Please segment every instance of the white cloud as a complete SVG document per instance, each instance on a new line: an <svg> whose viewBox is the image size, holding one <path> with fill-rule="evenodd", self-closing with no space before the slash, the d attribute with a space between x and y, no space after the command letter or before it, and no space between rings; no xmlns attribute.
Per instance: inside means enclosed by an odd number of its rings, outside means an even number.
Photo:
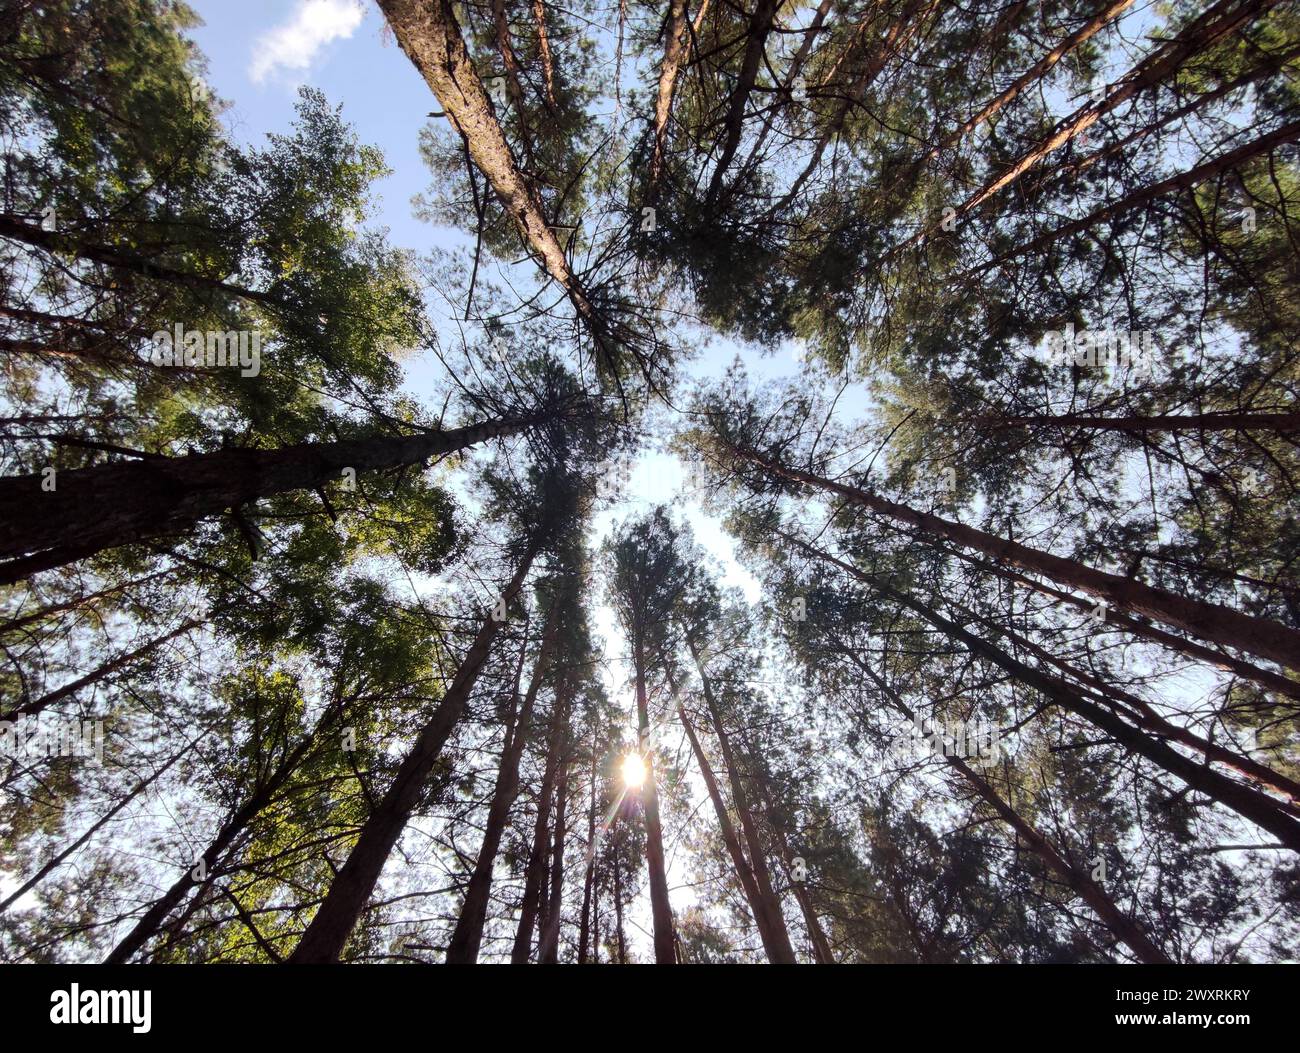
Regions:
<svg viewBox="0 0 1300 1053"><path fill-rule="evenodd" d="M276 69L301 71L307 69L321 49L333 40L350 38L364 18L364 10L359 0L300 0L291 18L260 36L255 43L249 74L254 83L261 83Z"/></svg>

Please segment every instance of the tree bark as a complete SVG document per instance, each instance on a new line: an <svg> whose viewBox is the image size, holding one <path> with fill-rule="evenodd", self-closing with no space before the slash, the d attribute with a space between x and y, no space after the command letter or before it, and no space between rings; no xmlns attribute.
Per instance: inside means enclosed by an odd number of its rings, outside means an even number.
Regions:
<svg viewBox="0 0 1300 1053"><path fill-rule="evenodd" d="M1300 683L1246 661L1167 632L1145 621L1130 617L1122 612L1107 610L1106 621L1136 636L1250 680L1269 690L1300 700ZM1085 609L1090 609L1089 603L1073 594L1015 572L1009 568L990 563L958 549L952 553L964 561L1026 588Z"/></svg>
<svg viewBox="0 0 1300 1053"><path fill-rule="evenodd" d="M1063 58L1081 44L1087 41L1131 6L1134 0L1111 0L1099 13L1055 46L1027 71L986 104L974 115L948 134L917 162L916 170L930 162L944 150L954 145L966 135L998 113L1003 107L1044 76Z"/></svg>
<svg viewBox="0 0 1300 1053"><path fill-rule="evenodd" d="M9 584L29 575L106 549L184 532L204 518L235 510L254 500L289 491L319 488L338 479L346 467L361 472L414 464L495 438L512 435L544 420L540 415L526 418L489 420L461 428L401 437L386 436L329 443L305 443L275 449L235 448L178 457L151 456L143 460L57 472L54 491L43 492L41 474L0 478L0 570L0 584Z"/></svg>
<svg viewBox="0 0 1300 1053"><path fill-rule="evenodd" d="M590 790L587 835L587 863L585 868L583 897L580 920L577 964L587 964L589 948L592 944L592 925L593 895L595 882L597 789L598 777L598 741L595 727L593 727L591 753ZM598 946L598 934L595 940Z"/></svg>
<svg viewBox="0 0 1300 1053"><path fill-rule="evenodd" d="M615 354L606 325L570 265L562 247L544 213L539 196L519 170L466 47L452 9L452 0L377 0L400 45L435 94L452 124L465 136L473 160L492 185L523 238L540 259L545 270L565 292L596 345L599 360L611 365Z"/></svg>
<svg viewBox="0 0 1300 1053"><path fill-rule="evenodd" d="M1019 815L996 791L989 782L970 768L963 759L945 754L943 759L955 769L1036 854L1074 891L1088 904L1109 930L1145 964L1172 964L1171 960L1150 938L1135 921L1123 913L1114 902L1090 876L1073 865L1030 823ZM915 720L915 713L870 665L852 656L856 665L868 675L905 719Z"/></svg>
<svg viewBox="0 0 1300 1053"><path fill-rule="evenodd" d="M759 69L765 54L767 39L782 0L756 0L755 7L749 22L745 52L735 88L732 93L724 123L725 137L721 153L714 169L707 195L710 201L716 199L726 172L737 150L743 130L744 113L749 96L755 85Z"/></svg>
<svg viewBox="0 0 1300 1053"><path fill-rule="evenodd" d="M791 888L799 905L813 950L815 963L820 964L835 964L835 958L807 889L802 882L795 881L789 874L794 858L787 839L776 817L774 803L763 781L759 779L758 785L768 820L769 827L774 833Z"/></svg>
<svg viewBox="0 0 1300 1053"><path fill-rule="evenodd" d="M1220 0L1184 28L1177 36L1161 45L1155 52L1124 75L1100 103L1082 106L1062 120L1047 139L1021 154L1005 171L991 180L960 204L954 211L958 217L966 214L1015 181L1023 174L1097 121L1141 92L1177 72L1188 59L1252 19L1274 7L1279 0ZM923 229L886 255L914 246L934 232L934 226Z"/></svg>
<svg viewBox="0 0 1300 1053"><path fill-rule="evenodd" d="M1104 206L1081 218L1059 226L959 275L959 280L983 274L1015 258L1038 251L1173 191L1190 189L1207 179L1255 157L1270 152L1278 146L1300 140L1300 121L1294 121L1252 141L1188 170L1140 189ZM1222 425L1218 430L1228 427L1266 427L1288 432L1298 430L1294 414L1259 415L1278 418L1270 424L1248 421L1239 425ZM1175 429L1180 417L1151 418L1171 422L1161 427L1165 430ZM1107 427L1107 418L1084 418L1094 422L1088 426ZM1156 427L1130 427L1119 430L1156 430ZM1238 415L1249 418L1257 415Z"/></svg>
<svg viewBox="0 0 1300 1053"><path fill-rule="evenodd" d="M667 148L668 129L677 76L685 59L689 45L689 22L687 12L687 0L670 0L667 30L668 37L657 86L653 134L653 142L647 196L652 202L655 198Z"/></svg>
<svg viewBox="0 0 1300 1053"><path fill-rule="evenodd" d="M1244 650L1289 667L1300 668L1300 632L1271 620L1249 616L1223 606L1181 596L1030 547L892 501L864 490L856 489L789 466L720 438L726 449L777 476L835 494L886 517L1079 590L1118 608L1126 609L1183 630L1211 642Z"/></svg>
<svg viewBox="0 0 1300 1053"><path fill-rule="evenodd" d="M765 849L758 831L740 770L710 682L701 664L694 642L688 639L688 645L700 675L706 704L714 731L718 739L732 792L732 797L745 839L759 905L771 944L769 956L774 964L795 964L796 960L779 899L773 887Z"/></svg>
<svg viewBox="0 0 1300 1053"><path fill-rule="evenodd" d="M540 964L556 964L558 960L558 944L563 911L562 895L563 891L565 844L567 833L566 821L571 763L568 759L561 762L561 772L557 800L556 818L551 856L550 885L546 908L542 913L538 956Z"/></svg>

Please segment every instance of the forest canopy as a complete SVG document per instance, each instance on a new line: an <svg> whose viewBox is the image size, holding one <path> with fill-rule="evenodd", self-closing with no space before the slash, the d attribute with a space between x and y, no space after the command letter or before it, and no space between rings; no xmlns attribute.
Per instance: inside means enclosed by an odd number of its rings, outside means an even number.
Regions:
<svg viewBox="0 0 1300 1053"><path fill-rule="evenodd" d="M968 5L917 0L380 0L367 13L419 90L411 128L425 189L408 206L428 241L410 247L384 225L377 198L391 164L343 99L303 85L290 123L253 143L236 135L195 40L200 14L173 0L6 0L0 17L0 961L8 963L1224 963L1296 960L1300 937L1300 7L1276 0L1004 0Z"/></svg>

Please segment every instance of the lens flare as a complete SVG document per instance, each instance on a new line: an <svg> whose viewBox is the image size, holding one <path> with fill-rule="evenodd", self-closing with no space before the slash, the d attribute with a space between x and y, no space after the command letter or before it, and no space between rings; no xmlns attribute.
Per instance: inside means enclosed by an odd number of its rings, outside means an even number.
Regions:
<svg viewBox="0 0 1300 1053"><path fill-rule="evenodd" d="M622 775L625 786L629 789L639 789L644 783L647 773L646 766L642 757L634 753L626 756L622 763Z"/></svg>

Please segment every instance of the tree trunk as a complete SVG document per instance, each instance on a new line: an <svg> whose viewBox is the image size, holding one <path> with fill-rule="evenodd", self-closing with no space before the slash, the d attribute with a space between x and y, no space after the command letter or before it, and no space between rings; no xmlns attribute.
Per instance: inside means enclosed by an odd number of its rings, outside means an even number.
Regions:
<svg viewBox="0 0 1300 1053"><path fill-rule="evenodd" d="M1107 610L1107 622L1123 629L1133 635L1187 655L1213 667L1225 670L1252 681L1267 689L1300 700L1300 683L1270 670L1263 669L1251 663L1159 629L1145 621L1130 617L1121 612ZM1020 574L1008 568L986 562L960 550L953 550L953 554L964 561L988 571L1012 583L1085 609L1091 609L1088 602L1072 594Z"/></svg>
<svg viewBox="0 0 1300 1053"><path fill-rule="evenodd" d="M546 22L544 0L532 0L531 8L538 39L540 59L542 64L545 103L553 113L557 108L557 99L555 87L554 64Z"/></svg>
<svg viewBox="0 0 1300 1053"><path fill-rule="evenodd" d="M1136 416L1098 416L1082 414L1037 415L984 418L985 422L998 429L1018 427L1053 426L1142 433L1153 431L1188 432L1270 430L1280 432L1300 431L1300 411L1269 413L1215 411L1199 414Z"/></svg>
<svg viewBox="0 0 1300 1053"><path fill-rule="evenodd" d="M769 212L769 216L777 216L786 212L807 180L818 168L825 150L835 136L841 132L853 107L879 75L889 61L920 27L920 20L915 18L917 11L924 5L934 6L933 0L911 0L898 17L891 19L885 34L865 68L855 79L821 134L808 162L781 199ZM860 37L867 37L865 30L868 23L864 21Z"/></svg>
<svg viewBox="0 0 1300 1053"><path fill-rule="evenodd" d="M795 54L787 71L781 88L786 97L786 101L771 106L754 145L749 153L744 167L747 171L757 158L773 127L775 118L788 103L792 96L793 86L797 81L814 43L835 0L821 0L808 27L804 32L800 47Z"/></svg>
<svg viewBox="0 0 1300 1053"><path fill-rule="evenodd" d="M48 252L69 254L81 259L191 289L220 292L230 296L273 307L286 307L277 297L267 293L229 284L219 279L191 273L157 262L154 258L137 255L110 245L96 243L68 233L49 231L8 214L0 214L0 236L43 249Z"/></svg>
<svg viewBox="0 0 1300 1053"><path fill-rule="evenodd" d="M687 642L700 674L704 696L715 734L718 738L735 805L745 839L759 904L771 942L769 956L774 964L795 964L796 960L779 899L772 885L765 848L758 831L740 770L710 682L704 671L693 641Z"/></svg>
<svg viewBox="0 0 1300 1053"><path fill-rule="evenodd" d="M1147 735L1107 709L1085 698L1067 683L1031 667L941 615L908 594L896 590L869 574L781 531L777 533L904 606L930 624L1070 712L1101 729L1127 749L1182 780L1187 785L1271 833L1291 849L1300 853L1300 823L1277 801L1180 754L1160 740Z"/></svg>
<svg viewBox="0 0 1300 1053"><path fill-rule="evenodd" d="M569 264L562 247L544 213L540 198L519 170L464 43L452 9L452 0L377 0L400 45L435 94L452 124L465 136L473 160L491 184L524 239L540 259L545 270L561 286L596 345L599 360L611 365L615 353L605 324Z"/></svg>
<svg viewBox="0 0 1300 1053"><path fill-rule="evenodd" d="M961 758L945 753L943 759L960 774L1037 855L1085 901L1113 934L1145 964L1173 964L1166 954L1154 944L1137 923L1122 912L1104 891L1091 877L1068 862L1034 826L1020 816L996 791L989 782L970 768ZM855 664L866 673L900 714L907 720L915 720L915 713L869 664L850 653Z"/></svg>
<svg viewBox="0 0 1300 1053"><path fill-rule="evenodd" d="M654 200L661 175L667 146L668 128L677 76L686 56L689 44L689 22L687 12L687 0L671 0L668 17L667 34L668 38L658 80L655 108L652 151L647 196L647 200Z"/></svg>
<svg viewBox="0 0 1300 1053"><path fill-rule="evenodd" d="M801 910L817 964L835 964L834 956L807 889L802 882L794 881L789 873L794 857L784 833L776 818L773 801L761 779L757 783L762 796L769 827L775 835L789 882Z"/></svg>
<svg viewBox="0 0 1300 1053"><path fill-rule="evenodd" d="M774 947L766 913L761 902L758 889L721 795L715 776L683 706L679 705L678 712L699 768L715 812L723 839L769 960L775 962Z"/></svg>
<svg viewBox="0 0 1300 1053"><path fill-rule="evenodd" d="M764 468L774 475L842 496L881 515L1077 589L1104 601L1110 606L1131 610L1215 643L1247 651L1289 667L1300 668L1300 632L1268 619L1253 617L1219 605L1180 596L1064 558L905 506L864 490L857 489L779 463L752 450L741 448L724 439L723 445L738 456Z"/></svg>
<svg viewBox="0 0 1300 1053"><path fill-rule="evenodd" d="M58 602L41 608L29 614L14 618L0 625L0 635L8 634L57 614L87 606L102 598L144 585L173 573L168 569L130 580L72 599Z"/></svg>
<svg viewBox="0 0 1300 1053"><path fill-rule="evenodd" d="M332 709L323 716L315 728L280 764L275 771L223 825L210 845L195 862L196 867L201 860L209 876L204 880L214 880L212 873L228 848L248 827L259 814L272 803L279 791L298 768L309 749L338 717L341 710ZM194 886L204 884L193 876L193 867L189 867L151 907L105 959L103 964L125 964L157 933L170 913L182 902Z"/></svg>
<svg viewBox="0 0 1300 1053"><path fill-rule="evenodd" d="M563 889L565 844L567 832L566 817L571 763L566 759L562 764L558 794L550 877L550 886L547 905L542 917L538 956L540 964L556 964L558 960L558 944L563 911L562 897Z"/></svg>
<svg viewBox="0 0 1300 1053"><path fill-rule="evenodd" d="M954 145L970 132L1000 112L1003 107L1044 76L1065 56L1092 37L1131 6L1134 0L1112 0L1098 14L1055 46L1026 72L990 101L975 114L948 134L917 163L914 172L933 160L944 150Z"/></svg>
<svg viewBox="0 0 1300 1053"><path fill-rule="evenodd" d="M581 910L577 961L579 965L587 963L589 948L592 943L591 913L593 908L593 900L596 854L595 850L598 770L598 743L596 729L593 726L591 755L590 790L587 838L587 861L585 869L583 897ZM598 945L598 934L595 941Z"/></svg>
<svg viewBox="0 0 1300 1053"><path fill-rule="evenodd" d="M642 641L638 633L635 643L635 685L639 735L638 749L645 763L646 775L642 790L646 830L646 847L654 937L656 964L672 964L676 962L673 921L667 883L664 853L656 784L657 772L649 740L649 723L645 675L645 660Z"/></svg>
<svg viewBox="0 0 1300 1053"><path fill-rule="evenodd" d="M1065 118L1047 139L1025 152L1005 170L961 203L955 210L957 217L966 214L1015 181L1027 171L1107 114L1113 111L1141 92L1177 72L1188 59L1247 22L1274 7L1279 0L1220 0L1189 24L1173 39L1165 43L1116 82L1115 88L1098 104L1087 103ZM926 227L887 255L918 243L930 235L935 227Z"/></svg>
<svg viewBox="0 0 1300 1053"><path fill-rule="evenodd" d="M519 765L526 743L535 701L548 670L558 630L561 601L557 598L548 614L530 681L512 731L506 736L483 837L458 920L446 953L447 964L477 962L490 896L495 860L519 787Z"/></svg>
<svg viewBox="0 0 1300 1053"><path fill-rule="evenodd" d="M623 908L623 902L621 878L621 871L617 849L613 856L615 909L616 915L616 941L618 953L619 964L623 965L627 963Z"/></svg>
<svg viewBox="0 0 1300 1053"><path fill-rule="evenodd" d="M430 774L448 737L463 716L468 701L501 623L490 614L484 620L447 691L400 766L391 786L365 823L354 848L334 880L324 900L289 960L300 963L320 963L337 961L370 896L390 853L424 792ZM542 544L536 536L500 597L507 609L519 592Z"/></svg>
<svg viewBox="0 0 1300 1053"><path fill-rule="evenodd" d="M533 937L541 907L547 868L547 850L551 808L558 773L563 735L568 718L568 704L573 690L570 675L565 676L557 688L552 713L552 721L541 790L539 795L532 847L526 874L520 917L512 950L511 964L525 964L529 961Z"/></svg>
<svg viewBox="0 0 1300 1053"><path fill-rule="evenodd" d="M997 625L954 602L950 605L974 620L978 620L1006 637L1042 661L1055 667L1072 679L1091 688L1095 696L1145 731L1181 744L1205 756L1207 760L1224 765L1255 783L1283 795L1287 801L1277 803L1300 820L1300 784L1281 773L1164 719L1144 700L1054 655L1031 640L1004 626Z"/></svg>
<svg viewBox="0 0 1300 1053"><path fill-rule="evenodd" d="M235 448L178 457L152 456L140 461L58 471L53 492L43 492L41 474L0 478L0 581L0 585L102 550L191 530L201 519L237 509L254 500L289 491L320 488L339 479L345 467L361 472L414 464L498 437L514 434L545 419L538 417L486 421L467 427L403 437L386 436L330 443L304 443L272 450Z"/></svg>
<svg viewBox="0 0 1300 1053"><path fill-rule="evenodd" d="M20 705L13 710L0 716L0 720L9 721L35 716L54 703L74 695L86 687L93 685L179 636L204 624L203 619L191 619L166 635L153 639L140 647L103 664L91 672L36 699Z"/></svg>
<svg viewBox="0 0 1300 1053"><path fill-rule="evenodd" d="M1252 141L1188 170L1135 191L1119 200L1107 204L1086 216L1059 226L959 275L959 280L983 274L1008 261L1059 243L1064 239L1176 190L1189 190L1208 179L1279 146L1300 140L1300 121L1294 121ZM1296 413L1264 415L1237 415L1243 422L1221 424L1216 430L1232 428L1268 428L1288 432L1297 430ZM1211 422L1216 415L1210 413L1206 424L1179 429L1179 421L1195 421L1202 418L1163 417L1150 419L1169 423L1117 429L1135 431L1158 430L1207 430L1215 427ZM1105 428L1110 418L1080 418L1089 422L1087 426ZM1260 418L1277 418L1263 423ZM1127 418L1138 422L1143 418ZM1043 423L1053 423L1050 418Z"/></svg>
<svg viewBox="0 0 1300 1053"><path fill-rule="evenodd" d="M24 882L0 903L1 914L15 902L37 885L114 817L132 802L146 789L167 771L194 746L198 740L194 740L170 757L163 766L141 781L126 795L71 843L57 853L30 878Z"/></svg>
<svg viewBox="0 0 1300 1053"><path fill-rule="evenodd" d="M724 123L725 137L721 154L715 166L708 192L708 200L714 200L720 191L725 173L734 156L742 135L744 114L748 98L755 85L760 67L765 55L767 39L782 0L757 0L749 23L745 53Z"/></svg>

